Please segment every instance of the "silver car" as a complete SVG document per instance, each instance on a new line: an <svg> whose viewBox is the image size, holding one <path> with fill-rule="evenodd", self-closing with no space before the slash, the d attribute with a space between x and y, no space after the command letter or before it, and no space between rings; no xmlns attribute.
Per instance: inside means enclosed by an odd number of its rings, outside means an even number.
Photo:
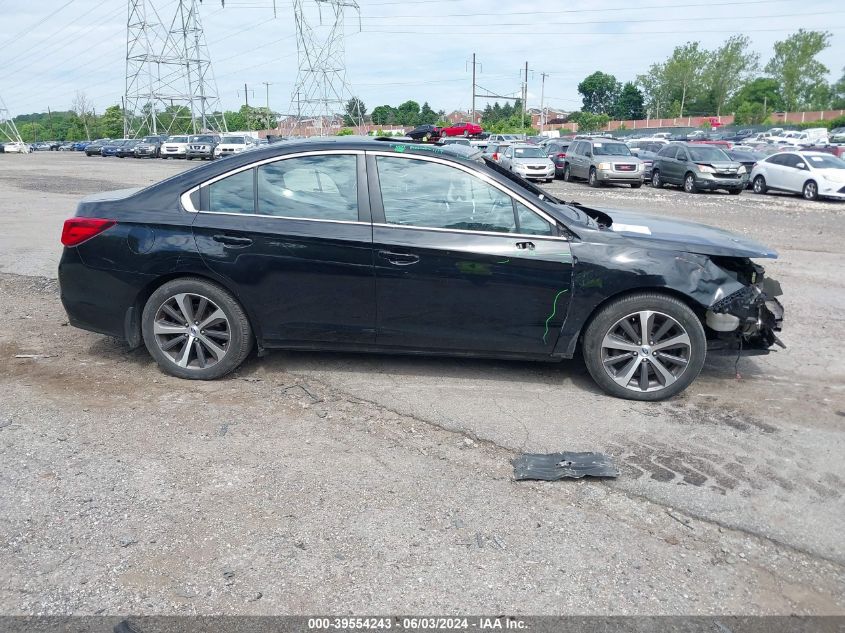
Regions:
<svg viewBox="0 0 845 633"><path fill-rule="evenodd" d="M630 184L632 188L641 188L644 178L644 170L642 161L632 154L628 146L620 141L608 140L591 139L587 140L577 140L571 144L567 152L563 177L566 182L577 178L587 180L591 187L599 187L605 184Z"/></svg>
<svg viewBox="0 0 845 633"><path fill-rule="evenodd" d="M550 182L555 178L555 165L549 158L543 148L535 145L523 144L514 144L509 146L501 156L500 162L501 166L526 179L532 179Z"/></svg>

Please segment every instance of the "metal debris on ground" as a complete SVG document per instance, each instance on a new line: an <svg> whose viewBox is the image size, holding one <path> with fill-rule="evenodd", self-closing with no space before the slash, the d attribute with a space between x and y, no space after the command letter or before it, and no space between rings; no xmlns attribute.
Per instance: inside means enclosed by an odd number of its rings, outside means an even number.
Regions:
<svg viewBox="0 0 845 633"><path fill-rule="evenodd" d="M538 480L553 481L565 478L581 478L586 476L599 477L619 477L619 472L610 456L601 453L587 452L564 452L551 454L523 454L513 461L515 480Z"/></svg>

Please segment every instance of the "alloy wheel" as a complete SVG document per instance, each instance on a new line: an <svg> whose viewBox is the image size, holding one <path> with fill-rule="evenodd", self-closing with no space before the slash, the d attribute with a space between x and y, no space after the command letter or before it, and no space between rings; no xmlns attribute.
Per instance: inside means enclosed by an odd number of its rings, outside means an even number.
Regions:
<svg viewBox="0 0 845 633"><path fill-rule="evenodd" d="M808 181L804 186L803 193L804 198L808 200L814 200L818 197L818 192L816 183L812 181Z"/></svg>
<svg viewBox="0 0 845 633"><path fill-rule="evenodd" d="M663 313L648 310L632 313L617 321L606 333L601 344L601 360L605 370L615 382L626 389L637 392L651 392L665 389L677 381L687 369L691 356L691 341L687 332L677 320Z"/></svg>
<svg viewBox="0 0 845 633"><path fill-rule="evenodd" d="M207 297L191 293L179 293L166 300L157 310L154 321L153 328L156 343L163 354L179 367L190 369L205 369L217 364L226 356L231 333L229 321L223 310Z"/></svg>
<svg viewBox="0 0 845 633"><path fill-rule="evenodd" d="M695 193L696 191L694 176L690 174L685 178L684 184L684 188L687 193Z"/></svg>

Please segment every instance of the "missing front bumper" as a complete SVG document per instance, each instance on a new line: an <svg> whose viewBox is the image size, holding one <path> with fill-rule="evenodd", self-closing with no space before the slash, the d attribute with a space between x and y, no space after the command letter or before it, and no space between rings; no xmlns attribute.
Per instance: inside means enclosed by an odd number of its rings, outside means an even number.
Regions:
<svg viewBox="0 0 845 633"><path fill-rule="evenodd" d="M764 278L759 283L747 286L713 304L707 311L705 321L709 328L721 338L738 339L740 346L766 350L774 345L786 347L776 334L782 330L784 309L777 297L782 295L781 285L773 279Z"/></svg>

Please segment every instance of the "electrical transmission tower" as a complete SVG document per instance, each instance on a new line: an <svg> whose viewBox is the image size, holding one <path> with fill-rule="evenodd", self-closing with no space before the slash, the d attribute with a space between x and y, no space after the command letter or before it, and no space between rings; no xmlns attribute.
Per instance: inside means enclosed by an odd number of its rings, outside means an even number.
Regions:
<svg viewBox="0 0 845 633"><path fill-rule="evenodd" d="M21 144L22 140L15 124L1 97L0 100L0 142L17 142Z"/></svg>
<svg viewBox="0 0 845 633"><path fill-rule="evenodd" d="M209 131L225 132L226 128L213 75L207 46L199 17L197 0L178 0L175 12L170 20L164 21L151 0L129 0L128 7L126 61L126 78L124 104L124 136L131 137L146 134L164 134Z"/></svg>
<svg viewBox="0 0 845 633"><path fill-rule="evenodd" d="M285 129L289 133L301 133L309 128L316 134L322 136L328 134L337 117L344 115L346 104L353 96L347 80L345 62L344 16L347 9L353 9L360 16L360 7L355 0L292 0L296 27L298 62L298 72ZM357 99L354 110L350 115L356 125L360 125L364 122Z"/></svg>

